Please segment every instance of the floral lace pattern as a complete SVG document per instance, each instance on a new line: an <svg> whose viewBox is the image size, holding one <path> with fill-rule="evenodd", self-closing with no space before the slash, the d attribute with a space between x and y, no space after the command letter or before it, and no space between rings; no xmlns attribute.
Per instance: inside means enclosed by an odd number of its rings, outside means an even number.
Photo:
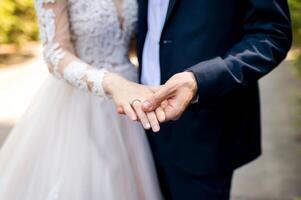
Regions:
<svg viewBox="0 0 301 200"><path fill-rule="evenodd" d="M61 78L61 74L59 72L59 62L64 58L65 54L65 53L60 47L58 43L53 43L55 44L51 44L45 45L45 47L43 53L44 58L47 62L48 63L48 67L49 71L55 75L56 77Z"/></svg>
<svg viewBox="0 0 301 200"><path fill-rule="evenodd" d="M49 10L43 8L43 3L54 3L54 1L55 0L51 1L36 0L35 4L36 10L37 15L40 27L40 38L43 44L46 44L48 40L50 42L52 42L54 40L55 32L55 15L53 11L54 10L49 9Z"/></svg>
<svg viewBox="0 0 301 200"><path fill-rule="evenodd" d="M123 29L120 28L120 23L117 12L116 6L112 0L91 0L87 1L77 0L69 0L69 16L71 23L70 27L71 29L72 39L75 45L76 52L84 61L93 66L100 67L103 65L109 70L113 70L114 66L119 65L121 66L129 63L128 56L128 49L130 40L136 27L137 17L137 9L138 9L136 0L123 0L123 14L124 22Z"/></svg>
<svg viewBox="0 0 301 200"><path fill-rule="evenodd" d="M71 83L77 87L83 90L88 90L92 92L97 95L101 96L104 92L102 88L103 87L98 87L96 86L101 85L101 81L105 73L102 71L95 69L90 69L86 66L80 62L76 61L72 61L67 67L64 71L64 79Z"/></svg>
<svg viewBox="0 0 301 200"><path fill-rule="evenodd" d="M35 4L40 27L40 35L44 48L43 55L50 71L55 77L65 80L70 84L82 90L89 91L98 96L103 97L107 97L102 87L102 81L107 71L112 71L130 65L128 54L129 43L132 35L135 29L137 18L137 4L135 0L124 0L122 4L122 16L124 20L120 23L120 16L113 0L91 0L87 1L83 0L36 0ZM68 26L68 33L59 33L64 30L66 23ZM64 46L72 46L74 51L68 51ZM62 40L61 37L70 37L70 40ZM67 41L72 44L66 44Z"/></svg>

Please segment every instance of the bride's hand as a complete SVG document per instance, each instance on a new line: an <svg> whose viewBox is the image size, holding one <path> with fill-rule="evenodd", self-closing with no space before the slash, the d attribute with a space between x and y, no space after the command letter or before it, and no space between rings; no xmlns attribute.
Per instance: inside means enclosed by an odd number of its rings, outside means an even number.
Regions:
<svg viewBox="0 0 301 200"><path fill-rule="evenodd" d="M106 93L110 95L114 100L118 108L121 108L124 112L131 120L135 121L139 120L141 122L145 129L150 129L151 127L154 132L158 132L160 129L159 123L165 121L165 114L162 108L160 107L153 112L145 113L142 109L142 102L143 102L153 95L154 92L149 88L145 86L129 81L116 74L112 73L108 73L103 80L103 87Z"/></svg>

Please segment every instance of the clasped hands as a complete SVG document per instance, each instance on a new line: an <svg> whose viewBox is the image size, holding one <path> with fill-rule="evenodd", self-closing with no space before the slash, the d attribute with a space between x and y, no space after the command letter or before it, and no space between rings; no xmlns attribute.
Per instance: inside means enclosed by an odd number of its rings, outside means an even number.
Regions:
<svg viewBox="0 0 301 200"><path fill-rule="evenodd" d="M117 113L125 115L134 121L140 121L145 129L151 129L155 132L159 132L161 123L179 119L189 104L191 103L197 92L197 84L194 76L192 72L184 72L173 75L164 85L156 87L144 86L127 80L115 74L111 74L105 77L103 83L104 88L109 95L111 95L117 106Z"/></svg>

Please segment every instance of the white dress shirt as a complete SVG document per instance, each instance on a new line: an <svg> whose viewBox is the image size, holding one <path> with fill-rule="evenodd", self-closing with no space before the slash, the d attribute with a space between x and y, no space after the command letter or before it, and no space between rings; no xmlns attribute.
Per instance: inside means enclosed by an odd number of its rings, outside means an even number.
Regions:
<svg viewBox="0 0 301 200"><path fill-rule="evenodd" d="M160 85L161 81L160 68L160 58L159 54L160 46L160 39L167 13L169 2L169 0L148 0L148 30L143 50L142 65L143 63L141 79L142 84L147 85L151 85L155 86Z"/></svg>

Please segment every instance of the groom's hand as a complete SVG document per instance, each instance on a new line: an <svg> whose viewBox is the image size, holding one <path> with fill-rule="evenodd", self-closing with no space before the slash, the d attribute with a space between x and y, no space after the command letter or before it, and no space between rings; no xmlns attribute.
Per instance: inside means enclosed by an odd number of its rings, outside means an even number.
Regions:
<svg viewBox="0 0 301 200"><path fill-rule="evenodd" d="M168 80L161 89L157 91L154 95L143 103L142 107L144 112L149 112L154 110L160 106L162 106L164 110L166 117L166 121L175 120L179 119L188 106L192 101L196 95L197 91L197 83L194 74L191 72L182 72L175 75Z"/></svg>

